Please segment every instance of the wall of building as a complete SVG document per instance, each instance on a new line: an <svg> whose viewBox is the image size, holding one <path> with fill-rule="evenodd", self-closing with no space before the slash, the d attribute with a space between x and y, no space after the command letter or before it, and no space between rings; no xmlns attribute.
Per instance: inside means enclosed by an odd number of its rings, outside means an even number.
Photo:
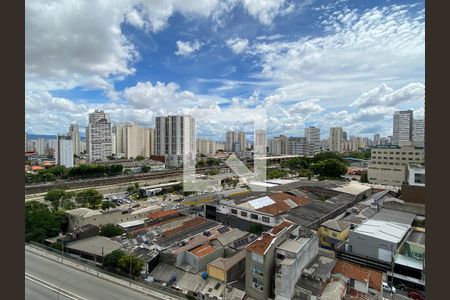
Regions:
<svg viewBox="0 0 450 300"><path fill-rule="evenodd" d="M383 208L385 208L399 211L418 215L425 216L425 204L407 202L391 201L384 201L383 204Z"/></svg>
<svg viewBox="0 0 450 300"><path fill-rule="evenodd" d="M334 248L335 245L334 245L328 241L327 242L327 238L331 238L340 241L344 241L348 238L350 230L350 228L348 228L341 232L333 230L323 226L320 226L318 231L320 238L320 244L328 248Z"/></svg>
<svg viewBox="0 0 450 300"><path fill-rule="evenodd" d="M225 280L226 273L224 270L211 265L208 265L207 267L207 271L209 276L217 279L224 282Z"/></svg>
<svg viewBox="0 0 450 300"><path fill-rule="evenodd" d="M224 249L222 248L218 248L213 251L214 252L208 253L208 254L201 257L198 257L194 255L190 252L186 252L184 258L184 262L188 264L193 267L193 270L195 273L207 270L207 265L211 262L218 258L223 256Z"/></svg>
<svg viewBox="0 0 450 300"><path fill-rule="evenodd" d="M376 259L378 259L379 247L387 251L392 251L395 253L397 249L397 244L386 241L372 237L364 235L358 232L352 231L349 236L349 244L351 247L351 252L359 255L366 256Z"/></svg>
<svg viewBox="0 0 450 300"><path fill-rule="evenodd" d="M287 300L292 299L295 293L295 285L301 275L303 269L318 253L318 248L319 240L317 234L308 240L308 241L300 250L298 253L294 253L286 251L287 250L277 249L276 253L284 255L287 258L293 258L297 261L292 265L281 265L280 272L275 273L275 300Z"/></svg>

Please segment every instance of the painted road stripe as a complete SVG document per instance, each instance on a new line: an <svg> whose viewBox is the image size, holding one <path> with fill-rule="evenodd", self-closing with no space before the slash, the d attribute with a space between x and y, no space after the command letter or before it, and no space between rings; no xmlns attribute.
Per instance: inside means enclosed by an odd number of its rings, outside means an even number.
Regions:
<svg viewBox="0 0 450 300"><path fill-rule="evenodd" d="M46 288L62 295L73 300L87 300L87 298L82 297L76 294L66 290L60 288L37 277L27 273L25 273L25 279L27 279L40 285Z"/></svg>

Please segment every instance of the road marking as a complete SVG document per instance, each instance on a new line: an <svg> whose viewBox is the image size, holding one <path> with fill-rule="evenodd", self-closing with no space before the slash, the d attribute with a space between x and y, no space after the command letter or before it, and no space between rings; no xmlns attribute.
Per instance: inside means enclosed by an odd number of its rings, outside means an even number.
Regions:
<svg viewBox="0 0 450 300"><path fill-rule="evenodd" d="M59 288L56 286L39 278L28 273L25 273L25 279L27 279L33 282L46 288L62 295L73 300L87 300L87 299L69 291Z"/></svg>

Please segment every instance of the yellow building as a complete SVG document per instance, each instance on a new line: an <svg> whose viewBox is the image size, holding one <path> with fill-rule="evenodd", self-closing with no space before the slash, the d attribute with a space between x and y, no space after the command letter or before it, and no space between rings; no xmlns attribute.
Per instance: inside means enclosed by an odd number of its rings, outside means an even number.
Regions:
<svg viewBox="0 0 450 300"><path fill-rule="evenodd" d="M341 243L347 239L349 235L350 229L350 224L344 221L332 219L330 219L320 225L319 229L320 245L323 247L331 249L335 249L337 245Z"/></svg>
<svg viewBox="0 0 450 300"><path fill-rule="evenodd" d="M207 269L208 275L214 278L223 282L229 282L240 279L240 278L245 271L245 259L246 253L245 249L234 254L233 256L225 258L221 257L208 264Z"/></svg>

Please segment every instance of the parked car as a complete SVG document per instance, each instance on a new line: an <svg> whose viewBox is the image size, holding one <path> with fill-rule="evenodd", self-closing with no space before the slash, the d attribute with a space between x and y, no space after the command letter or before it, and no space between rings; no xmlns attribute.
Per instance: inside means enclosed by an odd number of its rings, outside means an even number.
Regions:
<svg viewBox="0 0 450 300"><path fill-rule="evenodd" d="M395 286L394 288L393 286L391 287L388 283L384 282L383 283L383 290L386 292L395 294L396 292Z"/></svg>
<svg viewBox="0 0 450 300"><path fill-rule="evenodd" d="M408 293L408 297L415 300L425 300L425 298L423 294L417 291L410 290Z"/></svg>

